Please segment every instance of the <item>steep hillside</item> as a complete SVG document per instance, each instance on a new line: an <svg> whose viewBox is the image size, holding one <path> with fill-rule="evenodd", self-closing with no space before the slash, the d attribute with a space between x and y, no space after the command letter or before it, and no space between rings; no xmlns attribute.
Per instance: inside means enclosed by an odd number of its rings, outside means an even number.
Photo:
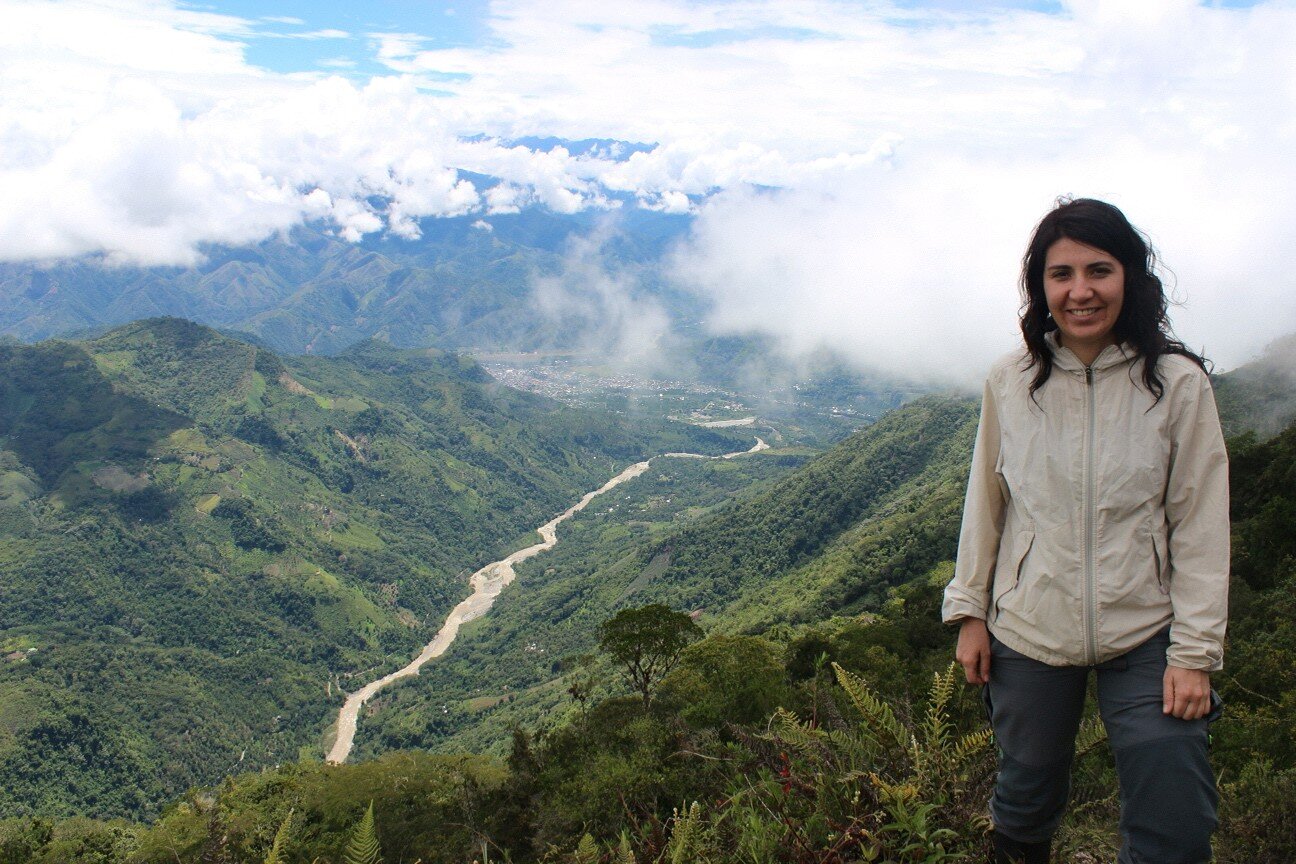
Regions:
<svg viewBox="0 0 1296 864"><path fill-rule="evenodd" d="M360 727L360 753L373 754L394 747L428 746L452 752L503 746L514 723L534 726L566 707L562 680L579 656L595 650L597 625L622 607L657 602L700 613L698 620L711 630L757 632L880 608L893 587L918 578L953 557L977 408L974 401L929 396L897 410L815 459L761 452L725 463L663 463L618 491L618 502L577 515L555 549L519 566L518 589L504 592L486 624L464 633L448 655L381 700L382 709Z"/></svg>
<svg viewBox="0 0 1296 864"><path fill-rule="evenodd" d="M974 401L927 396L888 414L772 488L737 502L733 506L663 542L653 551L670 559L654 596L678 608L701 608L727 626L760 631L779 622L805 622L876 607L885 599L887 589L923 574L938 562L952 558L978 409Z"/></svg>
<svg viewBox="0 0 1296 864"><path fill-rule="evenodd" d="M326 855L340 846L347 812L354 826L368 801L374 800L384 855L451 862L475 853L483 841L514 861L552 860L555 849L582 860L662 860L681 848L712 861L988 860L985 807L994 766L977 689L959 684L949 666L953 634L938 623L936 609L945 569L902 586L874 616L840 618L764 638L714 634L686 649L645 708L639 700L592 695L579 674L568 678L574 705L565 724L534 740L514 733L505 760L483 764L474 758L399 754L321 775L309 768L237 779L206 808L176 809L152 830L137 829L144 860L162 862L170 849L183 862L197 861L206 841L227 831L239 849L263 850L291 805L304 813L290 833L301 853ZM1295 860L1296 718L1296 602L1296 537L1289 529L1296 500L1296 425L1264 444L1233 442L1234 596L1226 669L1212 678L1226 700L1225 716L1212 728L1212 761L1219 777L1221 805L1214 860L1224 864ZM1074 771L1072 805L1055 840L1058 861L1114 861L1120 844L1115 770L1106 747L1092 732Z"/></svg>
<svg viewBox="0 0 1296 864"><path fill-rule="evenodd" d="M394 664L433 634L446 610L468 592L463 577L516 543L627 462L663 450L731 451L736 436L674 424L628 426L498 386L469 360L435 351L405 352L369 342L336 359L288 360L183 320L159 319L131 324L90 342L0 346L0 768L0 811L146 815L167 797L240 766L274 763L316 751L350 677Z"/></svg>

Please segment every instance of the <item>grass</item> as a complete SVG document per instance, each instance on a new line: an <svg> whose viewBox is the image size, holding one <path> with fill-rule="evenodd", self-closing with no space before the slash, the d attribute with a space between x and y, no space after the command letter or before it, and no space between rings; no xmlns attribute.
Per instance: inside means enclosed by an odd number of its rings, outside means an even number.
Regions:
<svg viewBox="0 0 1296 864"><path fill-rule="evenodd" d="M259 412L263 406L263 397L267 388L267 383L264 376L254 370L251 376L250 384L243 401L247 409L253 412Z"/></svg>
<svg viewBox="0 0 1296 864"><path fill-rule="evenodd" d="M0 505L15 505L28 500L39 494L39 486L27 476L19 472L9 471L0 474Z"/></svg>
<svg viewBox="0 0 1296 864"><path fill-rule="evenodd" d="M205 455L215 453L202 432L194 427L184 427L174 431L163 440L162 447L168 450L184 452L190 452Z"/></svg>
<svg viewBox="0 0 1296 864"><path fill-rule="evenodd" d="M669 566L671 558L671 551L663 551L654 556L649 563L626 587L615 602L619 604L627 597L642 589L648 584L665 573Z"/></svg>
<svg viewBox="0 0 1296 864"><path fill-rule="evenodd" d="M358 549L372 551L379 550L385 546L384 542L374 529L368 524L354 520L348 520L345 526L341 530L333 529L328 535L327 539L330 544L336 547L348 549Z"/></svg>
<svg viewBox="0 0 1296 864"><path fill-rule="evenodd" d="M135 364L136 352L132 351L115 351L96 354L92 357L97 367L107 375L120 374L125 372Z"/></svg>
<svg viewBox="0 0 1296 864"><path fill-rule="evenodd" d="M319 598L330 598L336 602L316 604L314 616L320 628L334 637L358 636L370 647L376 647L377 634L396 625L390 614L381 609L364 595L361 591L343 586L336 576L321 568L304 561L298 569L299 574L306 576L302 586Z"/></svg>
<svg viewBox="0 0 1296 864"><path fill-rule="evenodd" d="M491 708L499 704L507 699L508 695L498 695L494 696L489 696L477 697L467 700L463 703L466 710L472 713L477 713Z"/></svg>

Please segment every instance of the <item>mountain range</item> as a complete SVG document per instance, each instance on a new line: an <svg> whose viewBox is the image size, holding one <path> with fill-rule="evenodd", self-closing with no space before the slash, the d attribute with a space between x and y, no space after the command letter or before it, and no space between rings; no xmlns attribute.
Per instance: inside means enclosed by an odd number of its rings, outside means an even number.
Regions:
<svg viewBox="0 0 1296 864"><path fill-rule="evenodd" d="M592 334L573 331L573 322L541 314L531 294L532 278L559 273L568 242L598 229L607 234L602 253L623 266L654 259L688 228L689 219L632 208L619 215L582 213L568 216L533 209L490 217L490 222L468 217L425 220L418 241L382 234L351 244L317 227L305 226L250 247L207 247L204 262L191 268L110 266L91 258L36 264L0 263L0 331L29 341L114 325L152 316L183 316L212 326L248 332L282 353L335 354L363 339L379 338L401 347L506 347L514 350L583 344ZM697 317L698 303L676 292L667 305L682 321ZM666 290L649 282L644 290Z"/></svg>

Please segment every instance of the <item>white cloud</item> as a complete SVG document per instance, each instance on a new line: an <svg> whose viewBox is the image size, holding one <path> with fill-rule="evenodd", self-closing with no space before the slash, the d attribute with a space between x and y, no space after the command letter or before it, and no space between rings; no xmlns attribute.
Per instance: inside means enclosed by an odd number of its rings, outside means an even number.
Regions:
<svg viewBox="0 0 1296 864"><path fill-rule="evenodd" d="M926 357L932 372L1012 343L1014 265L1030 227L1059 192L1114 199L1160 243L1188 305L1175 312L1181 335L1230 366L1296 324L1281 257L1296 226L1296 206L1281 191L1295 182L1296 74L1288 48L1296 38L1296 8L1279 0L1240 10L1169 0L1135 4L1074 0L1058 15L1004 8L955 13L831 0L587 3L580 0L496 0L482 46L434 49L428 34L370 34L376 59L393 73L366 83L307 74L283 76L249 65L243 50L263 24L153 0L0 1L0 260L101 253L116 261L191 262L202 242L248 243L308 219L329 218L346 237L387 229L411 237L425 215L506 213L537 204L562 212L617 206L609 192L626 193L642 206L700 215L695 238L674 260L681 278L717 297L716 325L768 327L793 346L826 341L878 364ZM500 144L526 135L636 140L660 145L620 161ZM457 168L501 178L487 189L458 178ZM918 352L895 336L906 326L926 340ZM778 194L753 194L748 186L782 187ZM696 200L719 189L729 190L699 208ZM392 203L376 213L374 196Z"/></svg>
<svg viewBox="0 0 1296 864"><path fill-rule="evenodd" d="M579 349L596 352L650 372L658 372L670 367L672 361L666 348L670 335L670 317L658 302L639 290L642 274L634 267L611 263L604 259L602 250L618 229L614 218L605 218L592 235L570 239L559 273L534 276L531 287L540 313L556 325L557 333L579 333L583 341Z"/></svg>
<svg viewBox="0 0 1296 864"><path fill-rule="evenodd" d="M682 214L691 212L692 206L690 199L684 192L670 190L655 194L641 194L638 204L645 209L674 214Z"/></svg>

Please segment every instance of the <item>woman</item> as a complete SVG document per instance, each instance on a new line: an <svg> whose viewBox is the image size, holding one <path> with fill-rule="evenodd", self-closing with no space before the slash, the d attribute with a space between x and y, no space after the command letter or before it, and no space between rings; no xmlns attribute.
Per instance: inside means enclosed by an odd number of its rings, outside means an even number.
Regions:
<svg viewBox="0 0 1296 864"><path fill-rule="evenodd" d="M1062 203L1040 221L1023 261L1021 328L1026 346L995 365L987 380L965 506L955 575L945 592L943 620L961 623L956 656L970 683L982 684L1001 761L990 806L997 862L1045 862L1068 798L1070 769L1089 671L1096 670L1099 706L1116 759L1122 794L1120 862L1207 863L1218 798L1207 756L1207 716L1211 709L1210 672L1220 670L1226 617L1229 546L1227 458L1204 360L1172 337L1154 252L1118 209L1100 201L1081 199Z"/></svg>

